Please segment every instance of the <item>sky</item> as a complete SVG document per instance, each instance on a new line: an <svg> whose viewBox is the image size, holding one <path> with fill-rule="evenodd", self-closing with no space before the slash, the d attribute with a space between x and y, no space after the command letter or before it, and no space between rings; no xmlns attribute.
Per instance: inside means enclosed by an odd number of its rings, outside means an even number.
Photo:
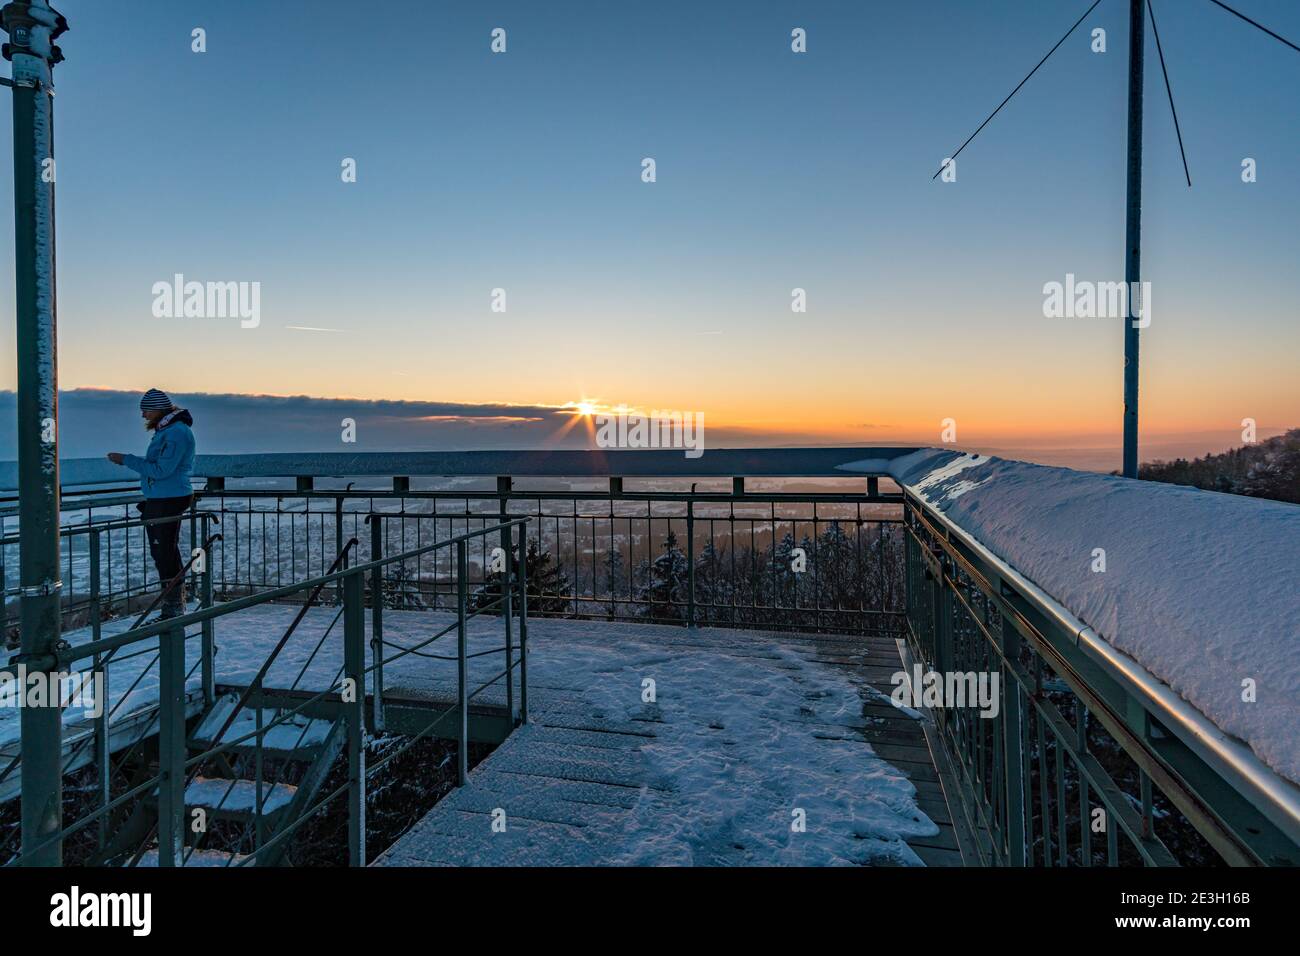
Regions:
<svg viewBox="0 0 1300 956"><path fill-rule="evenodd" d="M192 407L209 405L222 424L199 450L339 449L338 399L359 414L355 450L583 441L573 405L702 412L718 444L938 443L944 419L955 420L959 443L1026 449L1117 448L1122 417L1122 319L1044 317L1045 283L1123 279L1127 2L1105 0L958 158L956 182L932 181L933 173L1089 5L1083 0L632 4L245 2L63 0L65 62L55 68L60 387L82 398L63 403L64 455L93 454L109 407L141 442L131 396L156 385ZM1189 452L1238 444L1243 418L1257 421L1261 437L1300 424L1299 250L1300 55L1206 1L1155 0L1194 187L1187 189L1153 40L1149 30L1142 275L1151 282L1152 323L1142 334L1142 454L1186 445ZM155 317L155 284L180 274L190 281L258 283L257 326L229 317ZM1293 41L1300 37L1300 7L1291 0L1239 0L1234 5ZM15 388L13 297L0 295L0 390ZM13 234L0 230L0 286L12 288ZM0 453L12 457L13 417L0 420ZM1258 182L1241 182L1243 158L1256 159ZM806 30L807 53L791 51L793 28ZM0 149L0 179L12 179L10 150ZM12 196L0 190L0 220L12 220ZM506 52L490 50L493 29L506 30ZM1092 52L1094 28L1106 30L1107 52ZM807 312L791 311L794 288L805 289ZM192 30L203 28L207 51L193 52ZM493 312L493 289L505 289L506 311ZM644 158L654 158L656 181L642 181ZM356 160L356 182L343 182L344 160ZM320 414L294 419L285 410L309 406ZM247 396L307 396L295 403Z"/></svg>

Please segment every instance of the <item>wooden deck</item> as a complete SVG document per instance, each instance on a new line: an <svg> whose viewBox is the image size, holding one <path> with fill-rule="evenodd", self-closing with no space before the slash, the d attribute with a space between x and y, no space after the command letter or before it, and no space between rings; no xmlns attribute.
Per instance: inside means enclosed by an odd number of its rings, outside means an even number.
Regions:
<svg viewBox="0 0 1300 956"><path fill-rule="evenodd" d="M902 668L897 641L885 638L840 637L538 619L530 621L530 721L472 770L469 785L447 796L375 862L378 866L611 864L633 862L671 862L704 865L764 865L822 861L800 857L796 839L771 839L777 829L789 833L789 819L771 819L771 833L746 832L724 820L731 797L726 773L703 797L718 806L716 825L727 832L726 840L703 840L687 855L659 852L656 812L674 814L681 798L661 746L667 736L728 752L724 726L680 726L691 717L661 700L614 717L607 698L576 684L564 648L576 654L594 639L609 648L655 648L662 660L690 659L690 666L714 673L720 689L739 663L793 673L786 698L768 694L753 703L784 734L796 734L805 755L833 763L884 761L915 786L915 805L938 826L937 834L907 837L906 843L925 865L963 865L961 846L938 770L920 721L890 705L891 677ZM857 703L829 715L804 701L798 688L823 668L860 688ZM823 813L807 827L841 827L846 837L855 836L856 821ZM795 768L759 767L746 781L741 767L734 786L752 786L763 774Z"/></svg>

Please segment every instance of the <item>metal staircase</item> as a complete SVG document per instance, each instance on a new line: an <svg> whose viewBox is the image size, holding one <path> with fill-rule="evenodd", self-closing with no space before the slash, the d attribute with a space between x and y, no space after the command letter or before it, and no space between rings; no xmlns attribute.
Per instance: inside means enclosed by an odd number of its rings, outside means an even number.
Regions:
<svg viewBox="0 0 1300 956"><path fill-rule="evenodd" d="M301 819L310 808L346 743L344 719L311 718L300 714L285 716L279 709L239 707L241 693L229 689L200 717L187 741L187 754L215 751L207 770L191 778L184 789L185 838L184 865L213 866L237 865L248 854L241 852L250 839L255 850ZM101 861L157 867L160 852L151 846L158 809L157 789L138 805L116 832L101 856ZM289 844L284 841L263 851L257 860L260 866L284 865ZM216 837L213 823L229 824Z"/></svg>
<svg viewBox="0 0 1300 956"><path fill-rule="evenodd" d="M354 866L366 865L367 780L422 740L436 735L457 743L457 780L464 784L471 740L500 740L527 716L526 650L527 574L523 560L508 565L501 594L485 607L469 603L469 542L499 538L507 554L512 551L512 534L531 519L521 516L383 557L376 546L367 563L351 567L348 559L358 540L345 540L325 573L293 584L250 588L250 593L213 603L211 562L192 569L200 578L201 607L170 620L138 621L128 629L107 635L93 624L90 640L60 647L58 654L24 661L26 665L55 674L82 661L107 681L108 664L152 655L128 688L113 692L125 701L147 675L157 677L156 704L142 709L142 728L127 744L115 747L114 708L104 708L79 747L95 767L94 788L78 785L73 819L38 841L22 830L22 848L6 862L15 866L42 859L42 851L76 836L78 860L90 865L173 866L287 865L296 846L317 848L307 822L319 818L325 833L337 824L346 831L347 861ZM413 643L385 641L382 630L383 569L442 552L453 553L457 599L454 620L434 623ZM278 614L266 634L275 641L255 673L235 686L216 682L215 621L279 601L298 608L286 629ZM386 694L382 668L396 660L417 658L456 664L455 699ZM505 632L504 644L469 654L468 621L489 614ZM504 669L475 688L470 684L470 659L503 654ZM405 742L368 764L367 732L400 734ZM483 708L474 698L505 680L507 706ZM7 770L0 763L0 780L39 751L24 746ZM325 628L299 628L312 608L324 610ZM453 634L455 653L437 655L426 648ZM294 636L309 643L282 659L282 652ZM95 537L103 529L89 525L72 530ZM23 772L23 799L30 797L30 778ZM100 606L97 594L90 603L98 622ZM197 657L186 647L191 638L199 645ZM367 635L367 584L372 622ZM516 674L520 706L512 705ZM205 535L200 539L210 546L219 536ZM12 662L0 674L17 673Z"/></svg>
<svg viewBox="0 0 1300 956"><path fill-rule="evenodd" d="M239 695L231 692L221 696L196 727L188 746L201 753L226 745L220 763L233 772L227 777L196 776L185 788L185 819L194 821L200 810L207 821L230 820L253 832L257 847L300 819L311 806L347 741L343 717L331 720L297 714L286 716L279 709L243 708L231 717L239 702ZM260 865L274 866L283 863L289 843L283 842L267 849L259 860ZM192 832L191 844L202 850L210 834ZM271 783L265 778L268 766L278 771Z"/></svg>

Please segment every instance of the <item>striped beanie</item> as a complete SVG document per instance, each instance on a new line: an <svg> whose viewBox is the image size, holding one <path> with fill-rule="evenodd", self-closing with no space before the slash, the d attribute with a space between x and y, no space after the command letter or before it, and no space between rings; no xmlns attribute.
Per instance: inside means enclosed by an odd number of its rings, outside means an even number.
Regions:
<svg viewBox="0 0 1300 956"><path fill-rule="evenodd" d="M144 395L140 401L140 408L143 410L160 410L167 411L174 407L173 403L167 394L159 389L151 388Z"/></svg>

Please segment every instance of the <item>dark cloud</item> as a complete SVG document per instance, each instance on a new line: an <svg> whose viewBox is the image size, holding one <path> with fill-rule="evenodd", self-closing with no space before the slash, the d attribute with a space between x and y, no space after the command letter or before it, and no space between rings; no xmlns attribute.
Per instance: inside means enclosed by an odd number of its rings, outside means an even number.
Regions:
<svg viewBox="0 0 1300 956"><path fill-rule="evenodd" d="M374 452L595 447L592 432L574 421L573 411L540 405L379 400L168 391L172 399L193 412L200 454L343 451ZM98 457L111 450L141 453L148 440L138 410L139 391L81 388L60 392L59 431L60 458ZM758 428L718 427L706 421L705 448L840 444L793 431ZM0 390L0 461L16 458L15 392ZM356 444L343 444L341 421L347 417L356 421Z"/></svg>
<svg viewBox="0 0 1300 956"><path fill-rule="evenodd" d="M554 444L573 416L546 406L317 398L313 397L170 392L172 399L193 412L202 453L227 454L279 451L391 451L510 447L526 448ZM92 457L110 450L136 451L147 441L138 409L139 393L104 389L77 389L60 392L60 455L65 458ZM16 455L14 425L17 402L13 391L0 391L0 458L11 459ZM356 445L343 445L341 421L347 417L356 421ZM564 445L582 448L586 438L574 434Z"/></svg>

